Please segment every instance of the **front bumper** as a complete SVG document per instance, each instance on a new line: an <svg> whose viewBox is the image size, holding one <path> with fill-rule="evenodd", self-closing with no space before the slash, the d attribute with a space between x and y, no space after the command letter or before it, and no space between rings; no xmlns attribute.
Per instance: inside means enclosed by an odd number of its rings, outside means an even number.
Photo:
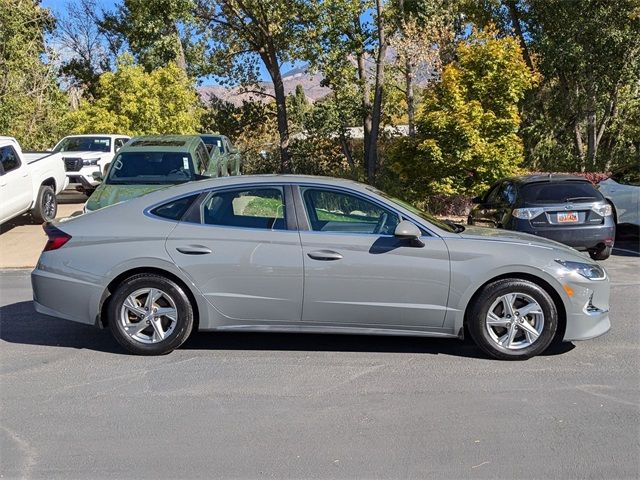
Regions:
<svg viewBox="0 0 640 480"><path fill-rule="evenodd" d="M574 272L558 278L566 294L565 306L566 310L566 326L563 341L571 341L588 340L602 335L609 331L611 327L609 312L610 283L608 277L602 280L590 280Z"/></svg>
<svg viewBox="0 0 640 480"><path fill-rule="evenodd" d="M87 167L83 167L78 171L67 171L67 175L70 184L74 184L79 185L83 188L88 189L95 189L100 183L93 178L92 174L95 172L99 172L100 168L97 166L91 166Z"/></svg>

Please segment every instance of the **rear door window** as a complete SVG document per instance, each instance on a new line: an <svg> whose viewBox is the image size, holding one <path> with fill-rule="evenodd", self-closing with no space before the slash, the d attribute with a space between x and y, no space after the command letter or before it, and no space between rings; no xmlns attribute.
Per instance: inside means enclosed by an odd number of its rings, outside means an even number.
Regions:
<svg viewBox="0 0 640 480"><path fill-rule="evenodd" d="M585 203L603 200L602 196L594 186L590 182L568 181L562 182L550 182L529 184L522 187L523 191L523 198L526 203L542 203L546 204L563 203L569 202L574 203Z"/></svg>
<svg viewBox="0 0 640 480"><path fill-rule="evenodd" d="M201 218L203 224L246 228L250 228L274 230L283 230L287 228L286 224L284 195L282 187L270 187L230 190L219 192L213 192L201 205Z"/></svg>

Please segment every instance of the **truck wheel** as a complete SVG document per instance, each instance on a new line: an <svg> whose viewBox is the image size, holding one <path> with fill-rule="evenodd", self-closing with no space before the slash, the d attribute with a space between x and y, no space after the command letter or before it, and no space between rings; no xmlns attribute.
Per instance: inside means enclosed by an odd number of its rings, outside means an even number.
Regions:
<svg viewBox="0 0 640 480"><path fill-rule="evenodd" d="M36 222L41 223L51 221L55 219L57 212L57 200L53 188L47 185L42 185L39 190L34 208L32 210L32 217Z"/></svg>

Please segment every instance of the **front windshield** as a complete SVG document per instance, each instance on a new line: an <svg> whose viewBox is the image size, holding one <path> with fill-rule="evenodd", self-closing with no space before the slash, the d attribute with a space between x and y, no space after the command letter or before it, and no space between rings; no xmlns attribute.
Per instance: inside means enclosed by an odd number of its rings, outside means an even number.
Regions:
<svg viewBox="0 0 640 480"><path fill-rule="evenodd" d="M408 203L375 189L370 189L393 203L402 207L415 215L445 231L457 233L458 229L451 224L439 220L432 215Z"/></svg>
<svg viewBox="0 0 640 480"><path fill-rule="evenodd" d="M75 152L86 151L109 152L111 147L111 139L108 137L66 137L55 147L54 152Z"/></svg>
<svg viewBox="0 0 640 480"><path fill-rule="evenodd" d="M116 158L110 168L106 182L108 184L175 184L195 180L195 175L191 155L183 152L165 152L159 151L133 152L121 152Z"/></svg>

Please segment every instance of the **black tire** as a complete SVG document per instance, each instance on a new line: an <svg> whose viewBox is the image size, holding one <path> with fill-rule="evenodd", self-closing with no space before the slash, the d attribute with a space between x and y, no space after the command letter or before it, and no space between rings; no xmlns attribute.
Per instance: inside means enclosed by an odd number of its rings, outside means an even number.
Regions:
<svg viewBox="0 0 640 480"><path fill-rule="evenodd" d="M119 285L108 303L108 317L109 327L114 337L123 348L132 353L139 355L161 355L169 353L184 343L191 333L194 323L193 307L183 288L173 281L157 274L143 273L128 278ZM125 300L134 293L145 289L157 289L168 295L174 303L177 314L174 327L169 335L165 338L152 343L145 343L130 336L125 329L124 322L121 317ZM170 319L164 318L161 320L171 323ZM152 333L153 327L148 327Z"/></svg>
<svg viewBox="0 0 640 480"><path fill-rule="evenodd" d="M32 210L32 216L35 222L42 223L51 221L55 219L57 212L57 201L55 193L52 187L47 185L42 185L39 189L35 204Z"/></svg>
<svg viewBox="0 0 640 480"><path fill-rule="evenodd" d="M612 252L613 247L611 246L606 246L606 247L596 250L589 251L589 253L590 257L594 260L605 260L609 258Z"/></svg>
<svg viewBox="0 0 640 480"><path fill-rule="evenodd" d="M530 281L518 279L503 279L491 283L485 286L476 297L475 303L471 307L467 320L467 325L471 336L475 342L485 353L494 358L502 360L525 360L541 353L547 349L553 341L558 327L558 313L555 303L548 293L538 285ZM487 320L489 309L499 298L510 293L519 293L530 297L537 302L542 311L543 317L542 329L539 335L530 345L517 349L510 349L502 346L490 335ZM519 335L525 335L520 326Z"/></svg>

